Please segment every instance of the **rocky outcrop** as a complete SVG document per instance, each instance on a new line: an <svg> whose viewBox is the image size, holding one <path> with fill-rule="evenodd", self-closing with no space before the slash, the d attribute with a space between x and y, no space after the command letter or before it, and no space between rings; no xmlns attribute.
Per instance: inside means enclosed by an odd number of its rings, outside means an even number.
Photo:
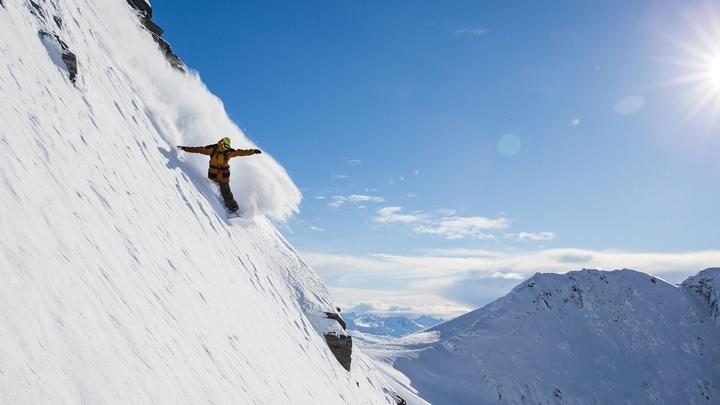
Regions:
<svg viewBox="0 0 720 405"><path fill-rule="evenodd" d="M324 333L324 336L331 351L340 364L348 371L350 372L352 356L352 337L345 333L346 327L346 323L338 313L332 312L325 312L325 317L336 321L342 328L342 333L334 331Z"/></svg>
<svg viewBox="0 0 720 405"><path fill-rule="evenodd" d="M348 371L350 371L352 354L352 337L348 335L340 335L333 333L328 333L324 335L327 343L331 351L340 364Z"/></svg>
<svg viewBox="0 0 720 405"><path fill-rule="evenodd" d="M720 268L708 268L698 273L697 275L690 277L681 284L682 287L691 291L702 299L709 309L710 316L716 323L720 324Z"/></svg>
<svg viewBox="0 0 720 405"><path fill-rule="evenodd" d="M72 83L76 82L78 71L78 67L77 56L72 52L70 50L67 44L62 40L58 34L46 32L47 31L40 31L39 36L51 45L46 45L46 48L54 47L60 50L60 58L66 69L69 79ZM49 54L53 52L51 49L48 49Z"/></svg>
<svg viewBox="0 0 720 405"><path fill-rule="evenodd" d="M394 393L393 398L396 401L397 405L407 405L407 402L400 396Z"/></svg>
<svg viewBox="0 0 720 405"><path fill-rule="evenodd" d="M346 323L339 314L332 312L325 312L325 314L328 319L332 319L337 321L339 323L343 330L347 329Z"/></svg>
<svg viewBox="0 0 720 405"><path fill-rule="evenodd" d="M172 50L170 44L161 37L164 32L162 28L152 21L152 7L144 0L126 0L129 5L135 10L142 24L151 34L153 38L163 52L166 58L171 65L177 69L184 72L184 65L177 55Z"/></svg>
<svg viewBox="0 0 720 405"><path fill-rule="evenodd" d="M36 2L31 0L29 3L29 11L38 19L42 28L37 32L47 50L50 57L59 68L66 71L69 79L73 83L75 83L78 75L78 59L75 53L73 53L67 43L61 38L62 28L62 18L57 15L58 11L54 4L49 4L43 1Z"/></svg>
<svg viewBox="0 0 720 405"><path fill-rule="evenodd" d="M385 389L384 390L385 392L392 397L392 398L396 403L398 405L407 405L407 403L405 399L404 399L399 395L395 392Z"/></svg>

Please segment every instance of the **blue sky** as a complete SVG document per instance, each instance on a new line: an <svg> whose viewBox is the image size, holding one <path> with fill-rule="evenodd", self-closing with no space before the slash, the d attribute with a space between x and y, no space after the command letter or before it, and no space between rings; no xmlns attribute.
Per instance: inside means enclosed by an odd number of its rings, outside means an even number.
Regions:
<svg viewBox="0 0 720 405"><path fill-rule="evenodd" d="M704 52L713 61L720 39L706 1L504 2L450 1L316 1L210 2L154 0L155 17L177 54L201 76L245 133L283 164L304 194L301 212L283 231L332 288L338 301L348 306L365 300L384 310L451 314L489 302L535 271L564 271L585 267L632 267L678 281L702 268L720 264L720 221L717 216L720 133L713 110L720 84L710 78L675 80L704 67L691 64ZM693 104L706 99L710 101L697 110ZM210 142L223 134L207 134Z"/></svg>

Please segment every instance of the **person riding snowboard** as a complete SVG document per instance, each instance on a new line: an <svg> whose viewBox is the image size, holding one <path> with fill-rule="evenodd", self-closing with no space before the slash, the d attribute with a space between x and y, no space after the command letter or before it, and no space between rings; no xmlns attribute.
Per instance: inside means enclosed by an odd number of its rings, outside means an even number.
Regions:
<svg viewBox="0 0 720 405"><path fill-rule="evenodd" d="M229 137L224 137L215 144L204 146L193 147L189 146L178 146L178 148L186 152L203 154L210 156L208 174L208 178L218 184L226 207L230 213L234 213L238 211L239 207L235 200L229 185L230 168L229 163L230 159L237 156L246 156L263 153L258 149L232 149Z"/></svg>

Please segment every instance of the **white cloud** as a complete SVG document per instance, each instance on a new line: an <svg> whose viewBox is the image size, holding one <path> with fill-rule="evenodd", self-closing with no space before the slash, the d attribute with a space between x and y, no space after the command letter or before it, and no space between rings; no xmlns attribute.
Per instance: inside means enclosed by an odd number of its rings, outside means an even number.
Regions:
<svg viewBox="0 0 720 405"><path fill-rule="evenodd" d="M489 276L492 278L498 279L517 280L519 281L525 279L525 278L526 277L519 273L509 272L503 273L505 272L496 272Z"/></svg>
<svg viewBox="0 0 720 405"><path fill-rule="evenodd" d="M570 121L570 125L574 127L576 127L580 125L581 121L578 117L574 118Z"/></svg>
<svg viewBox="0 0 720 405"><path fill-rule="evenodd" d="M325 280L333 288L356 288L360 286L388 286L409 296L419 297L426 295L445 299L460 305L476 307L487 303L503 295L521 279L526 278L537 272L547 272L562 273L583 268L613 269L629 268L657 275L675 284L705 268L720 265L720 250L697 251L665 253L661 252L637 252L610 250L592 250L565 248L521 251L492 251L469 249L442 249L430 251L416 256L379 254L359 255L336 255L320 253L304 253L303 257ZM399 298L392 304L412 306L417 305ZM353 300L342 297L346 304ZM357 296L358 301L370 299ZM377 296L382 296L383 292L377 292Z"/></svg>
<svg viewBox="0 0 720 405"><path fill-rule="evenodd" d="M416 169L413 173L416 177L417 176L420 174L420 171Z"/></svg>
<svg viewBox="0 0 720 405"><path fill-rule="evenodd" d="M316 253L307 253L303 255L314 268L323 276L339 272L345 274L381 274L394 278L410 278L458 275L468 271L478 272L489 276L499 271L516 273L529 276L537 272L564 272L575 269L586 268L613 269L620 268L630 268L655 274L679 272L687 274L720 264L720 250L696 251L672 253L650 252L635 252L611 250L591 250L568 248L520 251L489 251L468 249L438 250L427 251L437 254L427 254L414 256L402 255L374 254L359 256Z"/></svg>
<svg viewBox="0 0 720 405"><path fill-rule="evenodd" d="M484 33L488 32L483 28L479 28L463 27L464 28L457 29L454 34L463 35L473 35L473 36L486 34Z"/></svg>
<svg viewBox="0 0 720 405"><path fill-rule="evenodd" d="M396 206L391 206L382 208L377 211L377 216L374 218L375 222L382 223L412 223L421 222L425 221L425 216L419 213L417 214L401 214L402 207Z"/></svg>
<svg viewBox="0 0 720 405"><path fill-rule="evenodd" d="M354 202L375 202L377 203L384 202L384 198L381 196L359 195L357 194L352 194L347 197L348 200Z"/></svg>
<svg viewBox="0 0 720 405"><path fill-rule="evenodd" d="M326 231L325 230L319 227L311 225L310 227L309 225L309 229L315 231L322 232Z"/></svg>
<svg viewBox="0 0 720 405"><path fill-rule="evenodd" d="M347 179L349 176L345 174L335 174L334 177L338 179Z"/></svg>
<svg viewBox="0 0 720 405"><path fill-rule="evenodd" d="M384 198L381 196L375 196L355 194L352 194L347 196L341 196L339 195L333 196L333 201L328 204L329 206L337 208L343 205L348 202L357 203L363 203L367 202L378 203L384 202ZM366 208L366 206L362 205L357 208Z"/></svg>
<svg viewBox="0 0 720 405"><path fill-rule="evenodd" d="M406 194L407 198L416 198L417 196L417 194L413 193L408 193Z"/></svg>
<svg viewBox="0 0 720 405"><path fill-rule="evenodd" d="M390 223L413 224L412 231L419 234L429 234L438 235L450 240L465 239L491 239L495 236L488 232L506 229L510 222L504 218L490 218L478 216L469 217L453 216L455 211L446 209L437 211L440 217L431 216L420 211L409 214L402 213L402 207L396 206L392 206L379 209L374 221L378 223Z"/></svg>
<svg viewBox="0 0 720 405"><path fill-rule="evenodd" d="M614 106L614 110L617 114L622 115L627 115L635 113L643 109L645 102L644 98L637 95L633 95L624 97L616 102Z"/></svg>
<svg viewBox="0 0 720 405"><path fill-rule="evenodd" d="M339 304L343 312L368 313L386 315L401 315L411 317L416 317L422 315L428 315L444 319L450 319L468 312L473 309L438 296L424 293L420 294L403 291L394 291L348 288L336 288L330 287L330 292L336 297L341 297Z"/></svg>
<svg viewBox="0 0 720 405"><path fill-rule="evenodd" d="M362 162L362 160L356 159L351 159L346 162L346 164L349 166L357 166L361 164Z"/></svg>
<svg viewBox="0 0 720 405"><path fill-rule="evenodd" d="M466 248L447 248L443 249L426 249L421 252L428 256L438 256L443 257L447 256L452 257L487 257L489 258L500 257L505 254L500 251Z"/></svg>
<svg viewBox="0 0 720 405"><path fill-rule="evenodd" d="M415 227L414 231L418 233L440 235L450 240L465 239L493 239L494 235L486 231L492 230L500 230L508 228L508 221L504 218L498 218L494 219L485 217L457 217L445 217L434 223Z"/></svg>
<svg viewBox="0 0 720 405"><path fill-rule="evenodd" d="M529 232L521 232L517 233L510 233L506 235L509 239L520 241L550 241L555 239L556 235L552 232L539 232L535 233Z"/></svg>
<svg viewBox="0 0 720 405"><path fill-rule="evenodd" d="M327 198L326 196L322 196L318 195L320 196L314 196L314 198L319 200L323 200Z"/></svg>
<svg viewBox="0 0 720 405"><path fill-rule="evenodd" d="M338 208L345 204L346 200L347 201L344 197L340 196L335 196L333 201L327 204L330 206L336 208Z"/></svg>

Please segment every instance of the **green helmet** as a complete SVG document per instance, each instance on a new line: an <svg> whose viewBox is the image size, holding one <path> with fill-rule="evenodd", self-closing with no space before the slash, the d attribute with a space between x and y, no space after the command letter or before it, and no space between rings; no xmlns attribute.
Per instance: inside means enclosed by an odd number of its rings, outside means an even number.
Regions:
<svg viewBox="0 0 720 405"><path fill-rule="evenodd" d="M226 148L230 149L231 147L231 141L229 137L223 137L219 142L223 143Z"/></svg>

